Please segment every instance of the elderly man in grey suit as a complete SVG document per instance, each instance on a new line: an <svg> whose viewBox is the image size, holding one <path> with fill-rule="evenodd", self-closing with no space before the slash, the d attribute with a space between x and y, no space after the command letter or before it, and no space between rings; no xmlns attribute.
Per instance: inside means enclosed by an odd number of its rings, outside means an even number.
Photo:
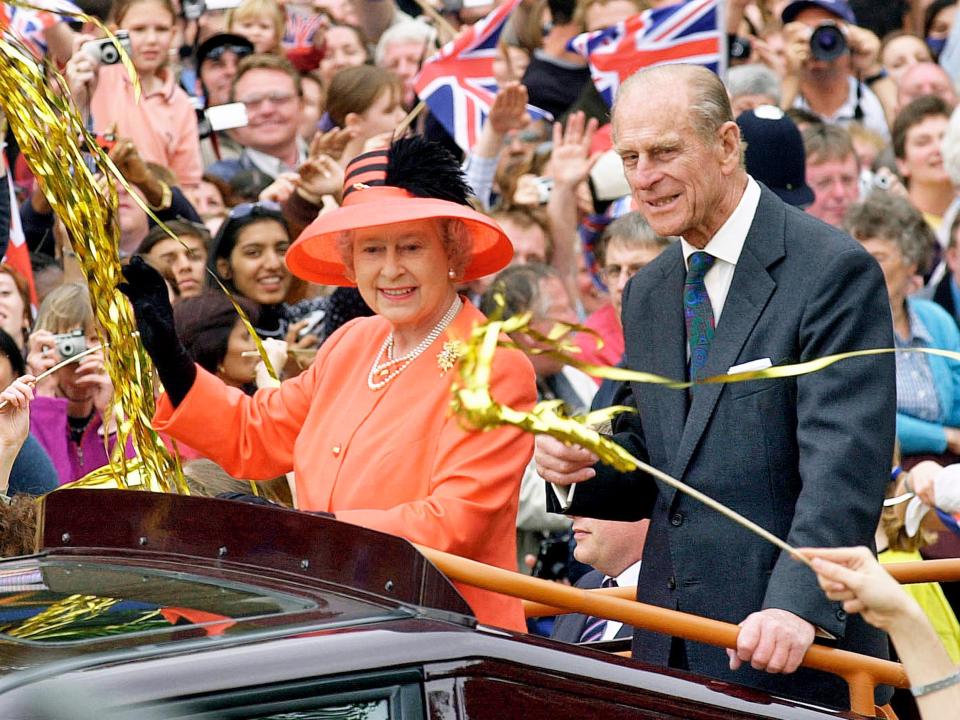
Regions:
<svg viewBox="0 0 960 720"><path fill-rule="evenodd" d="M740 136L723 86L715 75L698 66L670 65L640 71L623 85L614 110L614 141L639 210L658 234L683 238L629 281L622 302L628 368L693 380L778 364L800 362L840 352L893 345L891 319L879 265L848 236L787 205L748 176L742 165ZM639 413L621 416L613 426L614 439L638 457L716 498L797 547L872 545L892 459L895 421L895 366L892 354L852 359L797 378L697 385L688 393L648 384L631 384L628 390ZM634 653L638 658L824 704L848 706L846 684L831 675L796 668L817 635L842 648L885 656L886 638L824 597L812 572L780 550L706 507L641 472L620 474L599 463L591 452L538 436L536 458L540 475L549 482L548 503L553 511L623 521L651 518L638 584L638 600L739 624L738 648L728 651L647 632L634 634Z"/></svg>

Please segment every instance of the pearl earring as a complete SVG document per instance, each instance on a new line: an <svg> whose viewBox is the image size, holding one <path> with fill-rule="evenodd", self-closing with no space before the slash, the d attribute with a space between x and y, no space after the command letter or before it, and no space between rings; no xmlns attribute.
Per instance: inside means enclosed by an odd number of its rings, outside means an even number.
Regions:
<svg viewBox="0 0 960 720"><path fill-rule="evenodd" d="M450 269L448 272L448 277L450 280L454 280L456 278L457 274L454 269Z"/></svg>

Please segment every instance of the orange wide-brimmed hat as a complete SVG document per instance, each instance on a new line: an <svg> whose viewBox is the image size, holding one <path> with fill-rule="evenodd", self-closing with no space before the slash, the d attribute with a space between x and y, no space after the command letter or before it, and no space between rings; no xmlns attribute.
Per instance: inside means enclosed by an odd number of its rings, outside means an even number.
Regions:
<svg viewBox="0 0 960 720"><path fill-rule="evenodd" d="M345 286L356 284L347 277L338 246L338 238L347 231L432 219L456 219L463 223L471 239L470 257L460 281L465 282L495 273L508 265L513 255L513 246L495 221L463 204L441 196L458 197L444 186L443 179L453 177L454 182L444 185L465 187L454 157L438 145L415 137L397 140L390 148L366 153L355 158L346 168L342 206L320 216L303 231L286 253L286 262L291 272L301 278L318 284ZM440 197L429 196L434 190Z"/></svg>

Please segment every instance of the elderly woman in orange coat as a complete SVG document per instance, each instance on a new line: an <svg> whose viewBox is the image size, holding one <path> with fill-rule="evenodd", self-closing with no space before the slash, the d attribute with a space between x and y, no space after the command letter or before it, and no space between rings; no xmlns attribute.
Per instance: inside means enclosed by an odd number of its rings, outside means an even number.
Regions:
<svg viewBox="0 0 960 720"><path fill-rule="evenodd" d="M146 264L131 262L120 289L131 298L144 345L154 360L165 387L154 422L156 428L194 447L240 478L267 479L294 469L300 510L334 512L336 519L401 536L411 541L504 568L515 569L515 524L521 475L532 453L532 437L510 427L481 433L464 429L449 409L457 355L448 341L465 338L483 315L455 291L458 284L496 272L509 263L513 247L496 224L467 206L467 189L454 159L438 146L418 138L397 140L389 149L358 156L347 169L343 207L319 217L291 247L285 259L293 274L324 285L355 285L376 315L347 323L323 344L312 367L300 375L249 397L191 363L176 335L162 278ZM491 390L498 402L529 409L537 397L533 369L520 351L498 350L493 366ZM518 630L525 628L519 601L464 585L458 587L481 622Z"/></svg>

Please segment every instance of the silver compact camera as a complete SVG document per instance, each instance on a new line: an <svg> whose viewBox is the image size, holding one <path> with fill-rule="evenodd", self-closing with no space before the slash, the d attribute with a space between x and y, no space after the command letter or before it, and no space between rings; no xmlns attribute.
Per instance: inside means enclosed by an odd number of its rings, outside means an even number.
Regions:
<svg viewBox="0 0 960 720"><path fill-rule="evenodd" d="M128 32L124 30L119 30L115 32L116 43L111 37L85 43L82 47L83 51L94 60L98 60L101 65L113 65L119 63L121 58L117 43L121 46L129 57L132 53L132 47L130 41Z"/></svg>
<svg viewBox="0 0 960 720"><path fill-rule="evenodd" d="M54 335L57 350L62 360L67 360L81 353L87 349L86 339L82 330L77 329L69 333L58 334Z"/></svg>

